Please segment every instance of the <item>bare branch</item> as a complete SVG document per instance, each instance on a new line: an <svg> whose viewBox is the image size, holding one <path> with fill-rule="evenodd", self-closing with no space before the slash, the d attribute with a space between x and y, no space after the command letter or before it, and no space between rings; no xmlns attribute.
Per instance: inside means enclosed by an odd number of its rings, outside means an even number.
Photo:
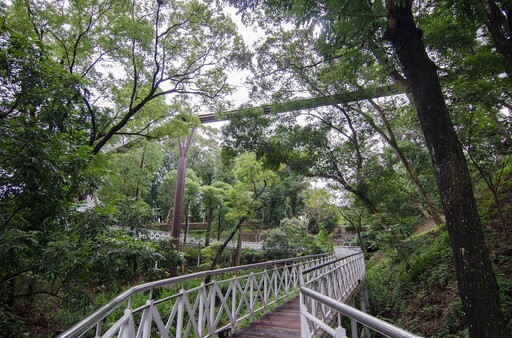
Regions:
<svg viewBox="0 0 512 338"><path fill-rule="evenodd" d="M116 135L121 135L134 136L138 136L143 137L149 140L159 139L159 137L151 136L147 134L143 134L139 132L117 132Z"/></svg>
<svg viewBox="0 0 512 338"><path fill-rule="evenodd" d="M155 21L155 36L154 47L153 60L155 67L155 69L153 73L152 82L152 88L154 88L158 86L157 78L160 71L160 64L158 60L159 39L158 28L160 17L160 13L161 5L164 3L159 1L157 3L157 9ZM159 77L162 78L163 74Z"/></svg>
<svg viewBox="0 0 512 338"><path fill-rule="evenodd" d="M27 1L26 4L27 8L27 12L34 30L40 41L41 40L43 39L43 35L44 27L47 25L43 25L40 30L38 28L35 22L34 21L35 15L30 6L30 2Z"/></svg>
<svg viewBox="0 0 512 338"><path fill-rule="evenodd" d="M109 49L101 53L86 69L82 74L81 77L84 78L97 63L100 62L103 57L111 52L112 52L118 49L116 46L115 48Z"/></svg>

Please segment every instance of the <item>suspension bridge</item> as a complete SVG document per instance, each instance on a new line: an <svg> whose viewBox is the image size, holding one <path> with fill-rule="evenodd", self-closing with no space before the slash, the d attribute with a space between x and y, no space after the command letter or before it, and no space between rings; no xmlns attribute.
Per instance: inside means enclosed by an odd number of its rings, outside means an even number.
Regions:
<svg viewBox="0 0 512 338"><path fill-rule="evenodd" d="M388 337L418 337L413 334L367 314L368 295L365 283L365 265L363 253L356 247L335 247L334 253L307 256L200 272L143 284L130 288L81 321L77 323L59 336L63 338L80 337L117 337L121 338L176 337L301 337L320 337L329 336L339 338L347 337L347 329L351 338L368 336L370 329Z"/></svg>
<svg viewBox="0 0 512 338"><path fill-rule="evenodd" d="M273 114L278 114L310 109L359 101L401 94L405 93L405 88L395 85L388 85L386 86L361 89L339 93L338 94L305 98L297 98L283 102L275 102L271 104L262 105L222 112L217 114L213 113L206 113L198 115L199 119L202 124L228 120L234 115L241 113L258 112L264 115Z"/></svg>

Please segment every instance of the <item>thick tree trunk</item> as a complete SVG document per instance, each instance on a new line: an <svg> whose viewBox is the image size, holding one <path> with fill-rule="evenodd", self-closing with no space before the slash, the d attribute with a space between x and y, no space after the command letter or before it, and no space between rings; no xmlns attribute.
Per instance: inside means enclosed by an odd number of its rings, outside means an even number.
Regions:
<svg viewBox="0 0 512 338"><path fill-rule="evenodd" d="M429 59L422 41L422 33L415 25L411 8L411 1L407 0L404 6L398 6L394 0L387 0L388 20L388 30L387 34L402 65L412 93L421 125L437 176L437 182L446 218L455 265L459 292L468 324L470 337L508 337L505 323L499 300L499 292L486 245L467 166L461 147L454 129L443 97L435 64Z"/></svg>
<svg viewBox="0 0 512 338"><path fill-rule="evenodd" d="M185 180L186 170L186 164L187 160L185 156L180 154L176 179L176 183L174 201L172 224L172 228L171 232L172 236L172 243L175 251L180 251L179 244L181 225L182 214L183 208L183 201ZM172 267L170 271L170 276L172 277L177 276L177 267ZM181 144L180 146L180 152L181 150Z"/></svg>
<svg viewBox="0 0 512 338"><path fill-rule="evenodd" d="M486 24L491 35L495 43L497 49L506 59L510 66L512 66L512 23L512 4L508 1L504 1L500 4L501 9L495 1L488 1L485 5L485 10L488 20Z"/></svg>

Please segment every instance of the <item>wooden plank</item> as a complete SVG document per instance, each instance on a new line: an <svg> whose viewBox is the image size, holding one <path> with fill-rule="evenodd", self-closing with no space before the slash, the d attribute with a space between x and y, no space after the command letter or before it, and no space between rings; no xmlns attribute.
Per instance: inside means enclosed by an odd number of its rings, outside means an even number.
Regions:
<svg viewBox="0 0 512 338"><path fill-rule="evenodd" d="M300 300L298 296L268 313L262 316L259 320L254 322L247 327L242 329L234 334L233 337L253 338L258 337L277 338L300 337Z"/></svg>

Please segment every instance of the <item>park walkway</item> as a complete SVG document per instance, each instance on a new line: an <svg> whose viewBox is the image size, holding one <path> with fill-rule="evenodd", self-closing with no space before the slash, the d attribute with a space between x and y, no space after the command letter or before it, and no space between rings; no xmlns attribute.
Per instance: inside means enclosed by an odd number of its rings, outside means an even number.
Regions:
<svg viewBox="0 0 512 338"><path fill-rule="evenodd" d="M351 324L351 337L356 338L360 332L369 328L390 337L412 338L414 335L365 313L367 299L364 256L358 247L336 247L333 253L308 256L200 272L134 286L116 297L99 309L61 334L61 338L89 336L108 338L193 337L257 337L278 338L295 337L310 338L324 335L340 338L347 338L343 317L348 317ZM360 299L359 311L355 300ZM366 325L364 329L358 322Z"/></svg>

